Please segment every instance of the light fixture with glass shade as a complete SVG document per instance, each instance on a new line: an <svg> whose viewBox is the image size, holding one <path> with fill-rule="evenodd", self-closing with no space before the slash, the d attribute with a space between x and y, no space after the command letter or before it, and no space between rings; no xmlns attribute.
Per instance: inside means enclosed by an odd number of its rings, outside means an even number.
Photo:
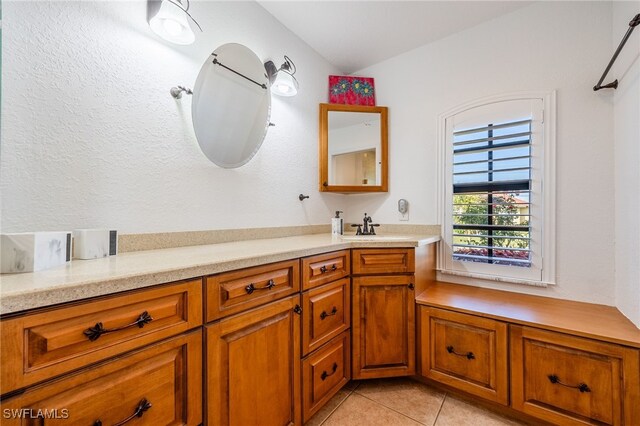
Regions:
<svg viewBox="0 0 640 426"><path fill-rule="evenodd" d="M195 36L187 19L191 19L198 27L202 31L199 25L188 12L189 6L189 0L184 0L187 6L184 6L181 0L160 0L158 8L158 1L150 1L149 17L148 22L151 29L160 37L168 41L176 44L185 45L191 44L195 41ZM154 5L154 10L152 13L151 9Z"/></svg>
<svg viewBox="0 0 640 426"><path fill-rule="evenodd" d="M296 71L296 67L292 60L286 55L284 57L285 61L278 70L272 60L265 63L265 67L271 83L271 92L276 95L290 97L296 95L298 90L298 83L294 75Z"/></svg>

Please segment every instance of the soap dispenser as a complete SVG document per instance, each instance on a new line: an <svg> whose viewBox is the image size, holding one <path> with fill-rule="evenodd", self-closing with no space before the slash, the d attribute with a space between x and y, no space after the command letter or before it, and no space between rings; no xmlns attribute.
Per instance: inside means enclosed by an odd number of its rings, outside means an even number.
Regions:
<svg viewBox="0 0 640 426"><path fill-rule="evenodd" d="M344 229L343 222L343 218L340 217L340 214L344 212L341 211L337 211L335 212L335 216L331 221L332 235L343 235L344 231L342 230Z"/></svg>

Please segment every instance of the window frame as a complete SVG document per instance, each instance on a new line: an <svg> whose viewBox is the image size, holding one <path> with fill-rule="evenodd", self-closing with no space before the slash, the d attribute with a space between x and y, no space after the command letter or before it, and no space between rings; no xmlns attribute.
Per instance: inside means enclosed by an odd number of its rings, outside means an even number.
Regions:
<svg viewBox="0 0 640 426"><path fill-rule="evenodd" d="M456 276L445 279L465 283L465 277L540 286L553 285L555 281L555 181L556 91L540 91L538 92L520 92L487 97L463 104L449 110L439 116L438 123L439 177L438 188L438 208L443 237L439 247L438 267L439 273ZM532 247L532 255L535 259L535 268L524 272L522 267L468 262L454 261L452 257L452 243L453 221L451 200L453 196L453 182L451 158L453 132L452 120L456 116L474 109L510 101L542 101L542 116L535 140L532 137L532 148L532 167L543 167L542 173L538 172L532 182L532 197L538 197L535 224L532 210L532 234L536 232L536 248ZM478 111L479 116L485 114L484 108Z"/></svg>

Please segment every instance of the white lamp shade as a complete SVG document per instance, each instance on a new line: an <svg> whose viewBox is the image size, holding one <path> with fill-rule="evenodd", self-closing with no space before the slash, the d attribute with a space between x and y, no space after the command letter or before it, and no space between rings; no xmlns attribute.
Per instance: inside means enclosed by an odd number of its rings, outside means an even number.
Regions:
<svg viewBox="0 0 640 426"><path fill-rule="evenodd" d="M195 41L195 36L188 23L186 14L178 5L174 4L167 0L162 0L161 5L156 15L152 17L149 21L150 28L159 36L168 41L176 44L185 45L191 44Z"/></svg>
<svg viewBox="0 0 640 426"><path fill-rule="evenodd" d="M280 96L296 96L298 89L298 84L296 79L290 74L282 70L277 73L277 77L271 86L271 92Z"/></svg>

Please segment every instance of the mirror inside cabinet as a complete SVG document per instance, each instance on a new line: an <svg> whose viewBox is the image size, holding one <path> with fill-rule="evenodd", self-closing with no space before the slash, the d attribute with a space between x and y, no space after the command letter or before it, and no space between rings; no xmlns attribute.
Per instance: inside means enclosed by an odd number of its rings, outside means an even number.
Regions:
<svg viewBox="0 0 640 426"><path fill-rule="evenodd" d="M387 117L387 107L332 104L320 104L320 183L319 188L321 192L386 192L388 188L388 169L387 158L388 154Z"/></svg>

